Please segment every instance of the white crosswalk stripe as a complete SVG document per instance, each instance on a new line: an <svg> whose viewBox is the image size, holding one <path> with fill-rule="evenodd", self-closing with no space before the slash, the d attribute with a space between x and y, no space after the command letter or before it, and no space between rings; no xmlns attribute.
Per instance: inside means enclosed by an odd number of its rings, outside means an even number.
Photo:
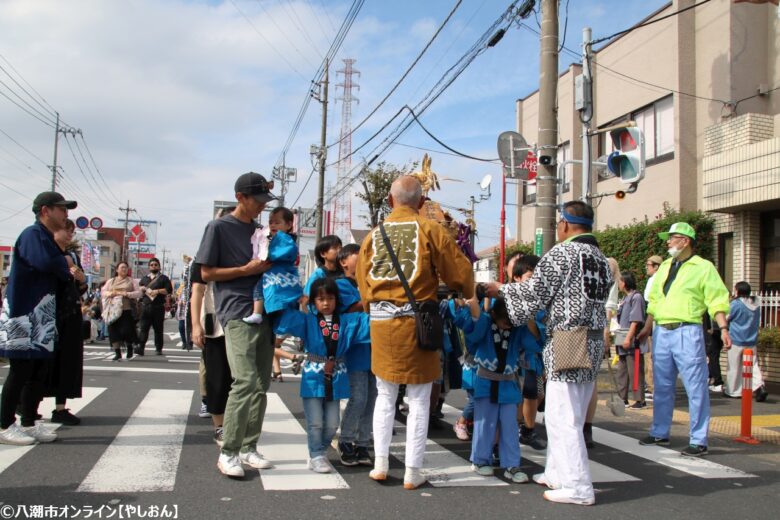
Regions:
<svg viewBox="0 0 780 520"><path fill-rule="evenodd" d="M24 446L20 446L0 445L0 475L10 466L24 455L33 449L36 445ZM71 412L76 415L85 407L107 389L103 388L86 387L82 391L82 398L68 399L67 404ZM53 410L55 407L54 398L45 398L40 407L41 410ZM61 425L46 422L46 428L53 431L59 428Z"/></svg>
<svg viewBox="0 0 780 520"><path fill-rule="evenodd" d="M153 389L146 394L109 446L89 469L85 468L86 476L77 488L78 492L139 492L170 491L175 488L180 457L183 449L203 449L199 446L185 446L185 433L193 408L194 391ZM294 416L279 394L269 392L266 418L260 444L261 450L276 468L259 473L263 489L276 491L299 490L350 489L349 484L339 472L340 465L336 464L332 474L317 474L307 468L308 453L305 424ZM594 428L594 436L597 443L627 454L622 469L636 467L636 458L647 460L657 467L669 468L695 478L714 479L755 478L752 474L704 459L682 457L677 451L655 446L640 446L635 438L600 428ZM424 472L433 487L492 487L510 485L497 469L495 477L481 476L472 471L468 456L468 443L462 443L464 448L458 453L429 438L426 445ZM589 460L593 483L607 483L641 481L638 477L596 460ZM36 446L21 447L0 445L0 475ZM84 387L82 399L67 400L71 410L76 414L104 393L105 388ZM403 464L405 456L405 425L397 421L390 454ZM521 456L528 461L543 468L547 454L522 445ZM454 424L462 411L446 404L443 408L446 424ZM182 373L198 372L192 370L138 369ZM53 399L46 399L41 410L54 409ZM47 423L48 429L60 426ZM524 470L531 473L525 462ZM592 455L599 458L598 450Z"/></svg>
<svg viewBox="0 0 780 520"><path fill-rule="evenodd" d="M187 421L192 402L193 390L169 390L151 389L131 416L79 487L77 491L100 492L123 492L170 491L174 489Z"/></svg>

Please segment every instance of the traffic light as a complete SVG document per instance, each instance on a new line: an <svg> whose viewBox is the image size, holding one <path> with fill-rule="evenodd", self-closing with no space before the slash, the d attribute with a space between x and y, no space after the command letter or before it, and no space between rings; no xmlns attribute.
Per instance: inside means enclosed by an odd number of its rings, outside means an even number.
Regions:
<svg viewBox="0 0 780 520"><path fill-rule="evenodd" d="M615 149L608 157L607 162L608 169L625 183L631 183L640 181L644 177L645 171L645 150L644 137L642 133L638 128L632 127L628 127L610 131L610 135Z"/></svg>

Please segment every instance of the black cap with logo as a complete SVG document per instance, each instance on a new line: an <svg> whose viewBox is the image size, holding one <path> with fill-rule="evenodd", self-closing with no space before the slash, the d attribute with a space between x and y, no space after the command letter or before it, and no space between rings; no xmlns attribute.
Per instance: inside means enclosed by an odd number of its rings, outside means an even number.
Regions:
<svg viewBox="0 0 780 520"><path fill-rule="evenodd" d="M273 181L267 181L261 174L253 172L249 172L242 175L236 180L234 188L236 193L241 193L245 195L253 196L258 202L267 203L277 198L269 192L274 186Z"/></svg>
<svg viewBox="0 0 780 520"><path fill-rule="evenodd" d="M32 209L34 213L39 213L42 207L47 206L61 206L71 210L77 208L77 202L66 200L60 193L52 191L46 191L48 192L43 192L37 195L33 202Z"/></svg>

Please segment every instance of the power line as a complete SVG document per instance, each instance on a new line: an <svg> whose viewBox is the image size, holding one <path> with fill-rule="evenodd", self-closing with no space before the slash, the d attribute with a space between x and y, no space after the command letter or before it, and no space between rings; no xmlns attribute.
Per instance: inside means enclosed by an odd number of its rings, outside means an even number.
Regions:
<svg viewBox="0 0 780 520"><path fill-rule="evenodd" d="M12 219L16 217L26 210L30 209L32 204L28 204L28 205L15 212L11 215L7 217L0 219L0 222L4 222Z"/></svg>
<svg viewBox="0 0 780 520"><path fill-rule="evenodd" d="M659 18L646 22L637 24L629 28L606 37L604 37L591 41L591 44L594 45L611 39L630 32L636 29L650 25L680 14L709 2L711 0L702 0L702 1Z"/></svg>
<svg viewBox="0 0 780 520"><path fill-rule="evenodd" d="M269 10L262 4L261 0L255 0L274 26L276 27L280 34L284 39L288 41L293 48L298 54L307 64L313 68L314 64L310 62L308 58L299 50L295 43L292 39L288 37L288 31L282 29L273 17ZM306 33L302 29L297 32L305 34ZM319 53L315 47L315 51L319 54Z"/></svg>
<svg viewBox="0 0 780 520"><path fill-rule="evenodd" d="M7 99L12 103L25 112L29 115L48 126L54 129L55 124L51 123L48 121L43 119L37 115L15 101L2 91L0 91L0 95L1 95Z"/></svg>
<svg viewBox="0 0 780 520"><path fill-rule="evenodd" d="M0 55L0 59L2 59L16 74L38 97L43 103L42 104L36 100L40 105L44 108L48 107L48 110L52 113L56 113L56 111L41 94L37 92L37 91L10 62L10 61L1 54ZM26 92L32 99L36 99L35 96L30 95L20 84L20 88ZM3 69L3 70L14 82L18 84L8 72Z"/></svg>
<svg viewBox="0 0 780 520"><path fill-rule="evenodd" d="M285 13L290 12L295 20L293 22L299 29L304 38L311 46L320 58L322 59L323 57L313 40L309 36L309 32L306 28L302 21L298 16L295 10L295 2L290 3L288 11L288 5L282 1L280 1L279 4L285 12ZM257 0L258 2L261 0Z"/></svg>
<svg viewBox="0 0 780 520"><path fill-rule="evenodd" d="M297 134L309 105L313 94L313 87L320 82L323 76L326 63L332 62L333 58L340 48L354 21L363 5L365 0L354 0L324 59L310 84L309 88L297 115L291 131L276 162L275 166L279 166L283 164L285 157Z"/></svg>
<svg viewBox="0 0 780 520"><path fill-rule="evenodd" d="M82 133L79 135L90 159L99 177L108 191L119 204L121 205L120 199L113 191L100 170L98 166Z"/></svg>
<svg viewBox="0 0 780 520"><path fill-rule="evenodd" d="M47 163L42 159L36 155L23 145L3 130L0 128L0 132L30 155L37 160L42 163L45 167L49 167Z"/></svg>
<svg viewBox="0 0 780 520"><path fill-rule="evenodd" d="M237 5L233 0L230 0L230 2L234 7L254 30L285 63L296 73L303 79L305 80L305 76L278 50L254 24L251 20Z"/></svg>
<svg viewBox="0 0 780 520"><path fill-rule="evenodd" d="M73 140L82 162L84 166L87 170L90 176L94 180L95 186L107 200L112 198L104 188L103 188L97 180L92 170L87 162L77 139L73 135ZM114 196L115 202L121 203L118 198ZM78 135L82 135L81 131ZM114 201L111 201L112 205Z"/></svg>
<svg viewBox="0 0 780 520"><path fill-rule="evenodd" d="M316 168L312 168L311 172L310 173L307 178L307 179L298 196L295 200L291 206L291 207L295 207L297 204L299 200L305 191L316 170Z"/></svg>
<svg viewBox="0 0 780 520"><path fill-rule="evenodd" d="M495 162L500 160L498 158L492 159L488 159L475 157L461 152L449 146L438 138L427 129L422 123L412 109L407 106L407 108L416 122L425 133L440 145L454 154L462 157L478 161L485 162Z"/></svg>
<svg viewBox="0 0 780 520"><path fill-rule="evenodd" d="M396 90L417 64L439 35L449 21L461 5L462 0L458 0L445 19L439 26L427 43L403 74L381 101L346 135L342 137L337 141L328 145L328 149L340 143L345 139L351 136L371 118Z"/></svg>
<svg viewBox="0 0 780 520"><path fill-rule="evenodd" d="M9 86L4 81L0 80L0 84L4 87L23 103L28 107L34 112L40 116L46 121L53 122L52 118L49 114L41 112L39 109L32 105L25 99ZM5 69L1 69L6 73ZM12 77L10 78L15 81Z"/></svg>

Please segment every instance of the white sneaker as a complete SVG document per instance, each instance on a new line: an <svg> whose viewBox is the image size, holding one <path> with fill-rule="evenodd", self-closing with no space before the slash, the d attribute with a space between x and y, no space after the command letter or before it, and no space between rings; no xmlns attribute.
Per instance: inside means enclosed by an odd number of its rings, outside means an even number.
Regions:
<svg viewBox="0 0 780 520"><path fill-rule="evenodd" d="M244 318L243 319L244 322L250 324L255 324L257 325L262 324L263 320L263 315L258 313L254 313L248 317Z"/></svg>
<svg viewBox="0 0 780 520"><path fill-rule="evenodd" d="M708 388L710 392L719 393L721 393L723 390L723 386L721 385L710 385Z"/></svg>
<svg viewBox="0 0 780 520"><path fill-rule="evenodd" d="M308 469L318 473L330 473L334 470L325 456L319 456L313 458L309 460L308 465Z"/></svg>
<svg viewBox="0 0 780 520"><path fill-rule="evenodd" d="M207 405L205 403L201 403L198 415L199 415L200 418L207 418L211 417L211 413L209 413L207 409Z"/></svg>
<svg viewBox="0 0 780 520"><path fill-rule="evenodd" d="M49 443L54 441L57 439L57 435L54 433L49 431L44 427L42 422L36 421L35 425L30 427L21 427L22 431L29 436L33 437L34 439L40 443Z"/></svg>
<svg viewBox="0 0 780 520"><path fill-rule="evenodd" d="M36 443L36 439L22 430L15 421L7 429L0 429L0 444L23 446L26 445L31 445Z"/></svg>
<svg viewBox="0 0 780 520"><path fill-rule="evenodd" d="M537 473L532 476L532 480L536 483L547 487L550 489L556 489L559 487L549 482L545 477L545 473Z"/></svg>
<svg viewBox="0 0 780 520"><path fill-rule="evenodd" d="M269 469L273 468L273 464L262 456L263 455L256 451L252 451L248 452L244 452L239 454L240 462L254 468L259 469Z"/></svg>
<svg viewBox="0 0 780 520"><path fill-rule="evenodd" d="M229 477L238 478L244 477L244 472L238 455L229 455L222 453L220 453L217 466L221 473Z"/></svg>
<svg viewBox="0 0 780 520"><path fill-rule="evenodd" d="M427 480L426 476L424 476L419 468L406 467L404 479L404 489L409 490L413 490L419 487L424 484Z"/></svg>
<svg viewBox="0 0 780 520"><path fill-rule="evenodd" d="M544 492L543 497L545 500L553 502L589 506L595 503L595 497L581 498L576 498L569 495L570 491L559 489L556 490L549 490Z"/></svg>

